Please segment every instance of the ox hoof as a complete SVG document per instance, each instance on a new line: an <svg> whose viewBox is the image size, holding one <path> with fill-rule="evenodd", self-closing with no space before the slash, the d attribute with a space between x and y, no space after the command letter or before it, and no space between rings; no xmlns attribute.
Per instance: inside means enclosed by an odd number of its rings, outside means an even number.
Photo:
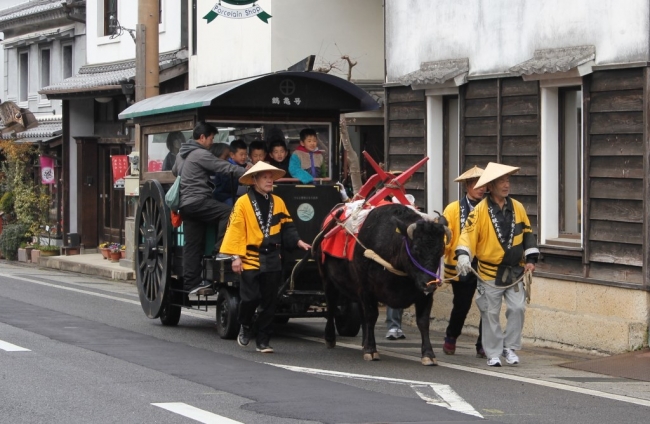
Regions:
<svg viewBox="0 0 650 424"><path fill-rule="evenodd" d="M367 361L377 361L381 358L379 358L379 355L376 351L375 353L364 353L364 360Z"/></svg>
<svg viewBox="0 0 650 424"><path fill-rule="evenodd" d="M421 360L422 365L427 366L437 366L438 364L436 358L422 357Z"/></svg>
<svg viewBox="0 0 650 424"><path fill-rule="evenodd" d="M334 341L326 341L326 347L329 348L334 348L336 346L336 342Z"/></svg>

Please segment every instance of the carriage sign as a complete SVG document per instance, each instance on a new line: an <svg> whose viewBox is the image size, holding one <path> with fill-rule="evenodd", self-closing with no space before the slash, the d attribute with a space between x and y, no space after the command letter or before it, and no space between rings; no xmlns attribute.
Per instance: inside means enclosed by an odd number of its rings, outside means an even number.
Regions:
<svg viewBox="0 0 650 424"><path fill-rule="evenodd" d="M219 16L234 19L244 19L256 16L266 24L271 16L263 10L260 6L256 5L256 0L219 0L219 2L212 8L208 14L203 17L209 23L211 22ZM222 6L222 2L234 6L239 6L239 8L230 8Z"/></svg>

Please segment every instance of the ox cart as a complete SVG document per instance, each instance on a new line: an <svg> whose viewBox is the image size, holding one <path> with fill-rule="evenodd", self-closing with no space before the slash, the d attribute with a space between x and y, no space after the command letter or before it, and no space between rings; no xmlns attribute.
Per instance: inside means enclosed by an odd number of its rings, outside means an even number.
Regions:
<svg viewBox="0 0 650 424"><path fill-rule="evenodd" d="M219 336L226 339L234 339L239 331L237 316L239 301L239 275L232 272L230 259L217 259L211 250L214 243L214 237L207 237L205 254L203 258L203 279L212 283L214 295L202 296L190 296L183 290L182 277L183 227L172 227L169 209L164 200L165 190L157 180L145 182L141 189L139 206L136 215L136 250L135 261L137 285L141 304L146 315L151 319L159 318L163 325L174 326L178 324L183 308L207 311L209 306L216 306L216 325ZM306 317L325 317L326 305L323 288L314 261L307 258L301 261L303 253L283 251L283 284L278 293L278 303L275 319L277 323L287 323L291 318ZM284 199L301 236L308 240L314 239L325 216L340 200L336 186L280 184L275 186L274 192ZM359 306L345 299L339 306L336 316L336 327L340 336L354 336L358 334L361 322Z"/></svg>
<svg viewBox="0 0 650 424"><path fill-rule="evenodd" d="M182 226L176 229L171 225L170 212L164 200L165 193L175 179L164 164L172 150L169 141L173 133L181 132L186 140L198 121L209 122L219 129L215 142L227 143L235 139L242 139L248 144L254 141L268 142L271 135L279 133L292 152L298 144L298 132L304 128L314 129L318 133L319 147L324 151L326 175L315 184L301 185L298 181L278 182L273 191L285 201L302 239L308 242L314 239L325 216L340 200L338 188L331 183L340 179L344 155L339 138L339 122L341 113L359 112L370 113L369 124L382 120L378 104L368 92L353 84L335 76L314 72L284 71L158 96L135 103L118 115L139 127L135 142L139 157L140 174L137 178L137 209L132 213L134 224L134 258L138 291L143 310L149 318L158 319L165 325L173 326L178 323L183 309L200 309L205 311L216 306L216 322L219 335L223 338L235 338L238 332L239 276L231 271L231 260L218 260L212 253L214 242L209 236L203 258L203 279L211 282L216 294L209 296L189 296L182 289L182 261L184 238ZM323 288L315 262L301 253L283 251L283 284L278 293L279 300L275 320L280 323L299 317L325 317L326 303ZM336 327L340 335L353 336L359 332L361 319L359 305L346 300L337 306ZM370 134L370 129L359 126L354 131L358 134ZM382 138L374 136L375 142L382 143ZM373 134L382 134L376 126Z"/></svg>

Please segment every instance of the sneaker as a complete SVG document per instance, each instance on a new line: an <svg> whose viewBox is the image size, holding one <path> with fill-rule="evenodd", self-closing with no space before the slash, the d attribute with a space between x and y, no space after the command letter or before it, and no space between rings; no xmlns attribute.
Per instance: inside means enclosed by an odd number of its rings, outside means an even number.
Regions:
<svg viewBox="0 0 650 424"><path fill-rule="evenodd" d="M208 281L202 281L201 283L190 290L189 293L191 295L204 295L206 296L214 294L214 290L212 287L212 283Z"/></svg>
<svg viewBox="0 0 650 424"><path fill-rule="evenodd" d="M448 355L453 355L455 354L456 344L456 338L450 337L445 337L443 347L443 352Z"/></svg>
<svg viewBox="0 0 650 424"><path fill-rule="evenodd" d="M248 346L248 345L250 341L250 327L242 326L240 327L240 331L237 338L237 341L240 346L244 347Z"/></svg>
<svg viewBox="0 0 650 424"><path fill-rule="evenodd" d="M487 362L487 365L491 367L502 367L500 359L497 357L494 358L490 358Z"/></svg>
<svg viewBox="0 0 650 424"><path fill-rule="evenodd" d="M257 344L256 349L256 351L263 353L273 353L274 351L272 347L270 345L266 344Z"/></svg>
<svg viewBox="0 0 650 424"><path fill-rule="evenodd" d="M516 354L514 350L510 349L504 349L502 355L505 359L508 364L511 365L515 365L519 364L519 358Z"/></svg>
<svg viewBox="0 0 650 424"><path fill-rule="evenodd" d="M477 347L476 350L476 356L477 358L481 358L483 359L487 358L486 354L483 348L481 347Z"/></svg>
<svg viewBox="0 0 650 424"><path fill-rule="evenodd" d="M386 339L391 340L403 339L406 337L405 336L402 330L397 328L391 328L386 334Z"/></svg>

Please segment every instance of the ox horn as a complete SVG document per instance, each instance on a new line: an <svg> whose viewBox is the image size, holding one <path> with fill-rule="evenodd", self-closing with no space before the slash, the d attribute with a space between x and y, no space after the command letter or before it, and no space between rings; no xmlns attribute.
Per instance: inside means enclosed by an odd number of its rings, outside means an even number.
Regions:
<svg viewBox="0 0 650 424"><path fill-rule="evenodd" d="M446 245L448 245L451 243L452 239L452 234L448 226L444 225L444 229L446 237Z"/></svg>
<svg viewBox="0 0 650 424"><path fill-rule="evenodd" d="M411 239L412 241L413 237L413 233L417 224L415 223L411 223L407 228L407 234L410 240Z"/></svg>

